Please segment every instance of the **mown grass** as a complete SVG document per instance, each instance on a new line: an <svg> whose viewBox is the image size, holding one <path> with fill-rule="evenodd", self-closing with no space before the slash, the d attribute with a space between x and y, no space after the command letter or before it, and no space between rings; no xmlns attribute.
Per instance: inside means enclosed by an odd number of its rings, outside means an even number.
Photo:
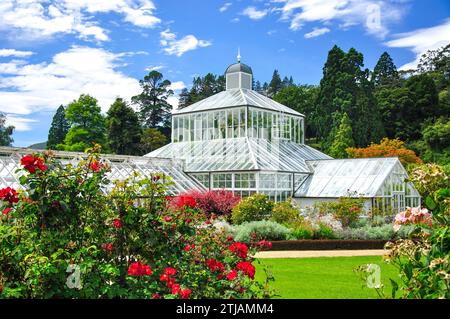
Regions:
<svg viewBox="0 0 450 319"><path fill-rule="evenodd" d="M261 280L265 277L263 269L265 265L272 273L276 280L270 285L276 289L277 294L276 298L298 299L319 298L323 299L334 298L350 299L357 298L367 299L368 298L379 298L375 290L368 288L358 275L353 270L360 265L369 264L376 264L380 266L381 270L381 281L384 286L385 292L390 295L391 287L389 278L398 279L398 274L396 269L392 266L383 262L382 257L376 256L368 256L366 257L331 257L309 258L264 259L260 259L255 263L257 270L256 280Z"/></svg>

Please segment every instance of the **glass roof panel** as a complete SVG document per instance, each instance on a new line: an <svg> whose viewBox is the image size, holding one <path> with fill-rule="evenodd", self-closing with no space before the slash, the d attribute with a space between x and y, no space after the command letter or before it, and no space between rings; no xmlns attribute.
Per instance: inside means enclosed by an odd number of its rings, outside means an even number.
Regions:
<svg viewBox="0 0 450 319"><path fill-rule="evenodd" d="M307 161L313 170L313 174L308 179L296 193L295 196L300 197L339 197L354 194L365 197L374 197L384 181L398 162L398 158L363 158L361 159L341 159L329 160Z"/></svg>
<svg viewBox="0 0 450 319"><path fill-rule="evenodd" d="M224 171L247 170L279 171L305 173L311 173L310 167L307 165L306 160L315 159L330 159L330 157L308 146L282 140L270 142L264 139L232 138L234 139L221 139L202 141L172 143L162 148L148 154L145 156L152 157L163 157L181 159L185 160L186 171L191 172Z"/></svg>
<svg viewBox="0 0 450 319"><path fill-rule="evenodd" d="M299 116L304 116L304 115L265 96L255 91L247 89L230 89L218 93L202 100L182 109L175 110L172 114L175 115L203 111L208 111L216 109L227 108L239 106L251 106L266 109L268 110L282 112Z"/></svg>

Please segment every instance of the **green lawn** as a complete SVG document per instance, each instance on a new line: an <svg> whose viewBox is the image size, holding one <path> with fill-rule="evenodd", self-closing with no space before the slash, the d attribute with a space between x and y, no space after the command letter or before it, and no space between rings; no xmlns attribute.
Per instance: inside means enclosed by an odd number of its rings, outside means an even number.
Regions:
<svg viewBox="0 0 450 319"><path fill-rule="evenodd" d="M294 299L301 298L379 298L374 289L363 287L364 282L360 278L353 270L357 266L370 263L379 265L381 268L381 281L385 287L385 292L390 295L391 287L389 282L389 278L397 279L398 277L396 270L393 266L387 264L382 261L382 257L374 256L369 256L365 257L332 257L310 258L263 259L261 259L255 263L257 270L256 280L261 280L264 278L263 265L268 266L275 278L272 287L275 288L279 298L290 298Z"/></svg>

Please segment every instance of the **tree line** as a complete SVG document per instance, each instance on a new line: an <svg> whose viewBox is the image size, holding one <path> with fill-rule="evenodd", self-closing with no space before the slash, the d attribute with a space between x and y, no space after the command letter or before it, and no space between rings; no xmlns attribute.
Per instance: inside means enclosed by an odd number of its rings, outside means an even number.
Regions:
<svg viewBox="0 0 450 319"><path fill-rule="evenodd" d="M257 80L253 80L253 89L305 115L305 142L336 158L348 157L347 148L361 148L380 142L383 138L398 139L404 142L407 148L414 150L423 160L446 164L450 163L450 45L436 50L431 50L422 56L416 70L399 71L387 51L383 53L372 71L364 67L364 55L352 47L346 52L335 45L329 52L323 68L323 76L319 85L295 84L292 76L281 77L278 71L274 70L271 80L262 84ZM47 148L71 151L81 151L95 143L101 144L104 152L128 155L143 155L170 142L172 106L167 101L174 93L170 88L171 82L157 71L151 71L140 81L141 93L131 98L130 102L118 97L104 116L96 99L89 95L82 95L67 105L58 108L52 122L48 137ZM185 107L226 89L224 75L208 74L194 78L190 89L184 88L179 95L179 108ZM12 126L5 127L5 116L0 113L0 145L11 145Z"/></svg>

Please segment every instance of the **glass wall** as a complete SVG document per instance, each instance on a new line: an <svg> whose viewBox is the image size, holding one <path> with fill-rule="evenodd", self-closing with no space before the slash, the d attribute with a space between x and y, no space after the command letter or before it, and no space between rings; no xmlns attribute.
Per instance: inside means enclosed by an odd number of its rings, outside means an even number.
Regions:
<svg viewBox="0 0 450 319"><path fill-rule="evenodd" d="M226 139L244 137L258 138L268 140L285 140L300 144L304 143L304 121L302 117L295 116L279 112L275 112L256 108L237 107L228 109L218 110L207 112L176 115L172 117L172 142L197 141L219 139Z"/></svg>
<svg viewBox="0 0 450 319"><path fill-rule="evenodd" d="M406 209L406 207L416 207L420 206L420 196L411 183L405 181L407 176L400 166L396 165L390 175L386 179L377 194L377 196L372 199L372 209L387 214L396 214Z"/></svg>
<svg viewBox="0 0 450 319"><path fill-rule="evenodd" d="M275 172L271 173L251 172L234 172L232 173L212 173L211 176L212 182L211 189L226 189L232 191L233 193L242 197L246 197L256 193L262 193L268 195L271 200L276 201L283 201L292 196L292 174L288 173L279 173ZM209 187L209 174L191 174L194 177L204 185Z"/></svg>

